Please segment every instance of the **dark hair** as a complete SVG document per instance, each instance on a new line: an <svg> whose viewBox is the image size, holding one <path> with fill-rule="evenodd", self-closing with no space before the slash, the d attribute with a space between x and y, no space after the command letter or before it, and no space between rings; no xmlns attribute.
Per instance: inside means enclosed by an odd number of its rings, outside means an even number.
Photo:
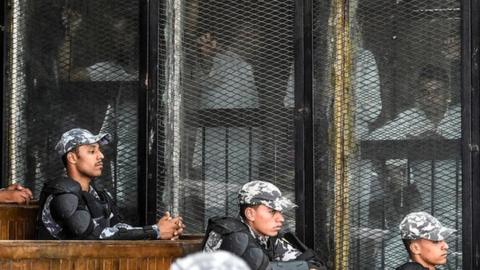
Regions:
<svg viewBox="0 0 480 270"><path fill-rule="evenodd" d="M448 72L444 69L443 68L432 65L425 65L420 71L418 75L418 82L423 79L428 79L440 81L445 83L448 84L449 80L449 76Z"/></svg>
<svg viewBox="0 0 480 270"><path fill-rule="evenodd" d="M402 240L409 255L409 257L412 257L412 253L410 249L410 247L411 243L415 240L409 239L402 239Z"/></svg>
<svg viewBox="0 0 480 270"><path fill-rule="evenodd" d="M68 153L73 152L75 152L77 154L79 153L78 149L78 145L77 147L75 147L66 153L61 157L62 161L63 164L66 169L67 167L68 162L67 157Z"/></svg>
<svg viewBox="0 0 480 270"><path fill-rule="evenodd" d="M239 214L241 218L245 221L247 220L245 214L245 210L250 207L256 209L261 204L241 204L240 206L239 204L240 211L239 209Z"/></svg>

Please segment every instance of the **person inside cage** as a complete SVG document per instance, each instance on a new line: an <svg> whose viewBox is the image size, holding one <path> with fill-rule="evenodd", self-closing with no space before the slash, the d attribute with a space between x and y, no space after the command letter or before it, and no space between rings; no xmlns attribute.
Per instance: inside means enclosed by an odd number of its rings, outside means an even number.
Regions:
<svg viewBox="0 0 480 270"><path fill-rule="evenodd" d="M325 264L319 259L317 255L297 238L294 233L290 232L284 228L284 218L282 212L297 206L287 198L286 198L274 184L263 181L252 181L243 185L238 193L238 205L240 210L238 217L214 217L209 220L202 249L207 252L222 250L231 252L245 260L252 270L281 269L287 269L306 270L311 269L326 270Z"/></svg>
<svg viewBox="0 0 480 270"><path fill-rule="evenodd" d="M374 264L374 259L376 248L381 240L377 236L383 234L383 230L372 227L368 214L369 205L372 197L376 196L377 190L373 185L377 181L378 175L372 160L362 157L359 150L361 141L366 140L372 130L372 126L379 118L382 111L381 85L377 62L374 53L363 46L361 26L357 23L354 28L356 47L352 54L351 81L352 85L353 121L353 140L357 146L355 150L350 156L348 174L351 189L355 191L350 196L352 208L351 213L351 223L355 225L351 229L352 240L351 245L351 251L352 261L362 257L362 266L369 268L368 264ZM325 119L320 128L326 130L326 126L332 123L331 111L333 100L328 90L318 89L318 85L314 79L313 84L314 91L323 95L318 102L317 115ZM294 93L294 70L292 66L283 103L286 108L293 108L295 104ZM328 160L328 148L320 153L325 156L321 159ZM289 136L294 137L292 129ZM329 144L325 140L324 144ZM326 133L329 131L321 131Z"/></svg>
<svg viewBox="0 0 480 270"><path fill-rule="evenodd" d="M383 166L386 170L382 175L389 176L380 179L375 184L384 195L373 198L369 212L371 216L376 216L376 225L384 224L384 228L391 228L405 212L418 211L428 211L433 212L449 226L455 226L462 213L455 207L459 202L461 188L458 184L461 171L459 155L439 156L434 154L442 149L436 149L434 153L422 153L431 156L431 160L426 157L418 157L412 156L408 158L388 159ZM420 71L416 82L417 86L415 93L416 98L414 106L399 113L397 117L375 130L369 135L368 139L376 141L388 140L399 141L434 141L438 142L461 139L461 109L460 104L451 104L448 72L442 68L431 65L425 65ZM401 250L397 235L391 229L385 237L385 267L390 269L397 264ZM410 188L420 191L415 199L410 196L416 193L404 192ZM415 204L405 202L414 200ZM407 205L413 208L407 210ZM377 213L387 213L383 216ZM377 264L382 264L378 259Z"/></svg>
<svg viewBox="0 0 480 270"><path fill-rule="evenodd" d="M66 169L66 175L57 179L52 179L44 184L40 198L40 209L37 219L36 233L38 239L59 239L63 240L74 239L108 239L131 240L154 239L176 239L183 233L184 225L181 217L172 218L168 212L155 224L142 227L135 227L122 222L121 216L111 195L107 191L98 189L94 183L94 179L102 174L104 157L100 146L110 143L111 135L106 133L95 135L86 129L75 128L64 133L57 144L56 149Z"/></svg>
<svg viewBox="0 0 480 270"><path fill-rule="evenodd" d="M253 65L249 61L252 55L250 52L258 37L254 25L247 22L237 24L231 23L236 26L230 29L234 32L226 31L221 33L209 32L202 34L197 40L198 56L194 74L199 101L196 105L199 109L198 114L216 110L224 110L231 111L232 116L237 115L237 111L258 108L259 104ZM205 190L215 190L204 195L206 223L207 218L220 213L232 213L237 211L233 198L236 191L243 184L250 179L254 179L258 176L259 131L256 127L229 125L232 118L223 118L223 113L218 112L215 116L215 120L209 122L209 126L197 128L193 150L192 167L194 171L201 171L204 178Z"/></svg>
<svg viewBox="0 0 480 270"><path fill-rule="evenodd" d="M0 203L7 203L28 204L33 198L33 196L31 190L17 183L7 186L6 188L0 189Z"/></svg>

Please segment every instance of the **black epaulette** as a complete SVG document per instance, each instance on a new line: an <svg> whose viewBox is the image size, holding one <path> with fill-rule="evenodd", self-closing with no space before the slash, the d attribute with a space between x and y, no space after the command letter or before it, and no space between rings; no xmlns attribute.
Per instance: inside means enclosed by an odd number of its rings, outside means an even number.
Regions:
<svg viewBox="0 0 480 270"><path fill-rule="evenodd" d="M82 189L79 183L69 178L65 177L49 182L45 187L45 192L48 194L56 195L58 194L71 193L75 194L80 197Z"/></svg>

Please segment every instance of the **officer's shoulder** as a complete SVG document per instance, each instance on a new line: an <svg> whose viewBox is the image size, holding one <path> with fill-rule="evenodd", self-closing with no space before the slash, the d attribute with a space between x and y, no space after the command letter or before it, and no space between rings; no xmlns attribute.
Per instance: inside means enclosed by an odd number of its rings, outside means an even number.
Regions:
<svg viewBox="0 0 480 270"><path fill-rule="evenodd" d="M80 194L82 189L79 183L67 177L62 177L52 181L48 182L45 187L46 190L50 193L56 195L56 194L71 193L76 194Z"/></svg>
<svg viewBox="0 0 480 270"><path fill-rule="evenodd" d="M237 218L229 217L214 217L209 219L209 226L212 226L214 230L221 234L239 232L245 231L247 228L245 224Z"/></svg>
<svg viewBox="0 0 480 270"><path fill-rule="evenodd" d="M423 266L418 263L414 262L408 262L404 264L397 268L395 269L398 270L424 270L427 268L421 267Z"/></svg>

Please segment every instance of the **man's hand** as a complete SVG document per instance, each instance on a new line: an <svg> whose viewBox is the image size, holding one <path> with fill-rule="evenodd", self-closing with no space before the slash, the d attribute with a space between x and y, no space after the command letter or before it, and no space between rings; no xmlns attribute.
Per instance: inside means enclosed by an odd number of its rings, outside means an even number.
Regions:
<svg viewBox="0 0 480 270"><path fill-rule="evenodd" d="M8 203L27 204L33 199L32 191L31 193L30 189L26 188L19 184L12 184L5 188L4 190L0 191L0 202L4 203Z"/></svg>
<svg viewBox="0 0 480 270"><path fill-rule="evenodd" d="M161 217L157 223L158 228L159 226L160 234L160 239L166 240L171 239L169 240L174 240L178 239L181 234L183 233L183 228L184 230L185 226L182 221L182 217L177 217L173 218L171 217L169 212L166 212L162 218Z"/></svg>

